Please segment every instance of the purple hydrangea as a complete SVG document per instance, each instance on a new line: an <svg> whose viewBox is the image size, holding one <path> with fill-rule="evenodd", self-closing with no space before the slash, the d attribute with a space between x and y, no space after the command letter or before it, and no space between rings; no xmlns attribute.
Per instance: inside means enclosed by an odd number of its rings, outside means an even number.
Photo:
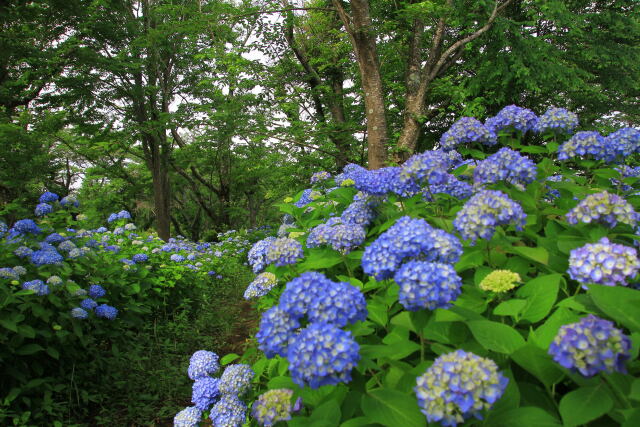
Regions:
<svg viewBox="0 0 640 427"><path fill-rule="evenodd" d="M247 406L235 395L231 394L224 394L216 404L212 408L210 414L210 418L214 427L240 427L245 422Z"/></svg>
<svg viewBox="0 0 640 427"><path fill-rule="evenodd" d="M50 204L46 203L41 203L36 206L36 207L34 211L35 215L39 217L43 217L52 212L53 212L53 208Z"/></svg>
<svg viewBox="0 0 640 427"><path fill-rule="evenodd" d="M315 227L311 230L307 239L307 247L311 248L323 245L329 245L335 250L343 254L347 254L363 243L366 237L366 232L362 226L357 224L342 224L340 218L332 218L325 224L321 224Z"/></svg>
<svg viewBox="0 0 640 427"><path fill-rule="evenodd" d="M265 268L267 264L266 259L266 255L267 251L276 239L275 237L268 237L255 243L248 253L248 261L254 273L259 273Z"/></svg>
<svg viewBox="0 0 640 427"><path fill-rule="evenodd" d="M265 312L262 316L259 328L256 337L258 344L258 348L265 353L266 357L271 358L277 355L286 356L287 351L289 344L296 334L296 330L300 327L298 320L287 312L278 306L274 306Z"/></svg>
<svg viewBox="0 0 640 427"><path fill-rule="evenodd" d="M490 146L495 145L497 141L496 136L491 130L476 119L471 117L463 117L454 123L442 136L440 140L440 146L445 150L451 150L460 145L471 143L478 143Z"/></svg>
<svg viewBox="0 0 640 427"><path fill-rule="evenodd" d="M190 379L195 380L208 375L213 374L219 370L219 358L217 354L213 352L204 350L194 352L190 359L190 363L188 369L188 375Z"/></svg>
<svg viewBox="0 0 640 427"><path fill-rule="evenodd" d="M310 183L313 185L320 182L327 180L331 178L331 174L329 172L323 171L319 171L321 172L316 172L311 176Z"/></svg>
<svg viewBox="0 0 640 427"><path fill-rule="evenodd" d="M251 381L255 375L255 374L249 365L245 364L231 364L226 367L220 378L219 389L222 394L242 395L249 389Z"/></svg>
<svg viewBox="0 0 640 427"><path fill-rule="evenodd" d="M265 260L267 264L274 264L278 267L296 263L299 260L303 258L303 252L302 245L296 240L289 238L278 238L270 245L266 252Z"/></svg>
<svg viewBox="0 0 640 427"><path fill-rule="evenodd" d="M612 148L616 155L622 157L627 157L640 150L640 130L634 128L626 127L614 132L607 136L607 142Z"/></svg>
<svg viewBox="0 0 640 427"><path fill-rule="evenodd" d="M593 315L589 315L576 323L565 325L560 328L549 348L549 353L558 364L572 371L578 372L587 378L601 372L611 373L616 371L626 373L624 362L630 358L631 341L622 331L614 327L613 322L599 318Z"/></svg>
<svg viewBox="0 0 640 427"><path fill-rule="evenodd" d="M591 158L608 162L615 160L617 156L614 145L610 144L608 140L599 133L595 131L583 131L575 134L558 148L558 160L567 160L574 157L587 158Z"/></svg>
<svg viewBox="0 0 640 427"><path fill-rule="evenodd" d="M360 321L364 321L367 316L367 308L364 296L357 288L345 282L332 282L329 286L318 289L317 298L313 299L308 309L308 318L310 322L321 322L335 325L341 327Z"/></svg>
<svg viewBox="0 0 640 427"><path fill-rule="evenodd" d="M456 426L471 417L482 419L482 411L491 408L494 404L503 394L508 383L508 378L500 373L495 362L489 359L462 350L458 350L438 357L422 376L418 377L414 391L418 400L418 404L429 423L439 422L444 426Z"/></svg>
<svg viewBox="0 0 640 427"><path fill-rule="evenodd" d="M102 305L98 305L95 309L95 312L96 316L110 320L114 320L117 317L118 311L115 307L110 306L106 304L100 304Z"/></svg>
<svg viewBox="0 0 640 427"><path fill-rule="evenodd" d="M533 130L538 122L538 118L534 112L528 109L516 106L517 105L510 105L503 108L497 115L486 120L485 125L489 130L495 134L504 129L508 128L512 128L517 130L524 134L528 131Z"/></svg>
<svg viewBox="0 0 640 427"><path fill-rule="evenodd" d="M473 245L478 238L490 240L495 232L496 226L514 224L517 230L521 230L525 224L526 215L519 204L510 199L507 195L499 191L483 190L469 199L457 214L456 218L453 222L454 227L458 230L463 238L471 240Z"/></svg>
<svg viewBox="0 0 640 427"><path fill-rule="evenodd" d="M578 126L578 117L576 114L565 109L551 106L544 114L538 118L538 121L535 127L534 131L538 133L543 133L549 131L557 132L560 131L566 133L573 133L574 129Z"/></svg>
<svg viewBox="0 0 640 427"><path fill-rule="evenodd" d="M365 201L359 200L351 203L343 212L340 218L343 224L352 224L364 226L368 226L375 217L375 214L372 208Z"/></svg>
<svg viewBox="0 0 640 427"><path fill-rule="evenodd" d="M528 158L509 148L505 147L479 163L473 171L474 184L478 186L495 183L501 181L505 181L521 189L536 179L537 171L536 164Z"/></svg>
<svg viewBox="0 0 640 427"><path fill-rule="evenodd" d="M587 289L586 284L591 283L612 286L618 285L627 286L627 279L632 279L637 273L640 268L640 261L634 248L609 242L608 238L604 237L598 242L593 244L587 244L571 251L569 261L569 268L568 272L571 278L582 284L583 288Z"/></svg>
<svg viewBox="0 0 640 427"><path fill-rule="evenodd" d="M460 180L451 174L446 174L446 176L440 184L426 186L422 190L423 199L429 202L433 201L435 195L444 193L460 200L470 198L474 191L472 185Z"/></svg>
<svg viewBox="0 0 640 427"><path fill-rule="evenodd" d="M173 420L174 424L174 427L197 427L202 417L202 411L194 406L192 407L188 407L177 413Z"/></svg>
<svg viewBox="0 0 640 427"><path fill-rule="evenodd" d="M620 196L605 191L603 192L589 195L566 215L567 221L571 224L576 224L580 222L588 224L594 222L602 223L612 228L616 226L619 222L633 226L637 225L638 215L633 208L631 204L626 201Z"/></svg>
<svg viewBox="0 0 640 427"><path fill-rule="evenodd" d="M410 261L402 266L396 273L394 279L400 287L399 301L407 310L416 311L423 309L435 310L437 308L449 308L461 292L462 281L451 265L421 261Z"/></svg>
<svg viewBox="0 0 640 427"><path fill-rule="evenodd" d="M351 369L357 365L360 358L358 345L352 337L350 332L340 329L334 325L323 323L312 323L303 329L293 342L289 345L287 357L292 380L301 387L307 385L313 389L326 385L333 385L341 383L347 383L351 381Z"/></svg>
<svg viewBox="0 0 640 427"><path fill-rule="evenodd" d="M314 300L318 298L323 288L328 288L334 283L323 274L316 272L306 272L288 282L284 291L280 298L279 307L297 320L307 314L309 307Z"/></svg>
<svg viewBox="0 0 640 427"><path fill-rule="evenodd" d="M203 411L207 411L213 404L220 394L219 387L220 379L205 376L196 379L192 387L192 396L191 400L195 407Z"/></svg>
<svg viewBox="0 0 640 427"><path fill-rule="evenodd" d="M36 293L36 295L40 296L49 295L50 291L49 287L42 280L37 279L29 281L22 283L22 289L26 290L30 290Z"/></svg>
<svg viewBox="0 0 640 427"><path fill-rule="evenodd" d="M149 258L147 254L141 253L137 253L139 254L134 254L132 257L132 261L136 263L142 263L148 261Z"/></svg>

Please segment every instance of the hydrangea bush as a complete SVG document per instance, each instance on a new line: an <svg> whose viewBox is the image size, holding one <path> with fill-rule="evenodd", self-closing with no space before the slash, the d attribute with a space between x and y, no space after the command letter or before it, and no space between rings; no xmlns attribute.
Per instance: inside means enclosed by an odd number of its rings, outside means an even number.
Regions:
<svg viewBox="0 0 640 427"><path fill-rule="evenodd" d="M402 164L373 171L351 164L333 178L328 174L313 175L312 187L280 204L287 226L280 238L289 239L268 257L274 238L256 244L248 255L257 277L247 288L253 305L263 313L254 344L238 360L251 365L255 375L245 400L248 406L246 417L232 425L270 425L281 419L291 426L326 425L346 426L515 425L634 425L640 413L638 349L640 345L640 304L637 217L640 187L636 173L640 140L636 129L600 133L579 127L578 116L567 109L552 107L538 117L532 110L510 105L491 118L461 118L443 135L436 149L415 155ZM289 411L294 402L302 404L299 413Z"/></svg>

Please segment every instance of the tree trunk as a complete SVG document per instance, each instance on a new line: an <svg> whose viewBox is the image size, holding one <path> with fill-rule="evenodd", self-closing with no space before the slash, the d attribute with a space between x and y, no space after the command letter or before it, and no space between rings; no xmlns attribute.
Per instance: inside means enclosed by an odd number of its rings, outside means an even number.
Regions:
<svg viewBox="0 0 640 427"><path fill-rule="evenodd" d="M171 221L170 208L170 186L167 166L159 156L151 160L152 181L153 185L154 206L156 219L156 229L159 237L165 241L170 238L170 225Z"/></svg>

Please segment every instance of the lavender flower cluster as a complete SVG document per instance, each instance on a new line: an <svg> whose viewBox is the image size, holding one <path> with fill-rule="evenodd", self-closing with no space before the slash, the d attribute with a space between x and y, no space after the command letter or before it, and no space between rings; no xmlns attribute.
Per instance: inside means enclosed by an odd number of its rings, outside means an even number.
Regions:
<svg viewBox="0 0 640 427"><path fill-rule="evenodd" d="M576 114L565 109L551 106L542 116L539 117L536 125L534 131L538 133L544 133L549 131L556 132L572 133L578 125L578 117Z"/></svg>
<svg viewBox="0 0 640 427"><path fill-rule="evenodd" d="M534 112L528 109L516 106L517 105L510 105L503 108L496 116L489 118L485 121L485 125L492 133L496 134L503 129L512 128L524 133L535 129L538 121L538 118Z"/></svg>
<svg viewBox="0 0 640 427"><path fill-rule="evenodd" d="M476 119L471 117L463 117L457 121L441 136L440 143L441 148L445 150L451 150L460 145L471 143L478 143L489 146L495 145L497 142L496 134L489 128Z"/></svg>
<svg viewBox="0 0 640 427"><path fill-rule="evenodd" d="M583 288L587 289L587 284L591 283L612 286L620 285L627 286L627 281L635 276L640 268L640 261L634 248L610 242L608 238L603 237L599 242L585 245L570 252L568 273L571 278L581 283Z"/></svg>
<svg viewBox="0 0 640 427"><path fill-rule="evenodd" d="M638 220L638 215L630 204L621 197L604 191L604 192L589 195L574 208L566 214L567 221L571 224L576 224L580 222L588 224L591 223L601 223L613 228L619 223L627 224L631 226L635 226Z"/></svg>
<svg viewBox="0 0 640 427"><path fill-rule="evenodd" d="M473 171L474 185L479 186L504 181L510 183L520 189L524 189L526 185L536 180L537 168L534 162L527 157L509 148L505 147L479 163Z"/></svg>

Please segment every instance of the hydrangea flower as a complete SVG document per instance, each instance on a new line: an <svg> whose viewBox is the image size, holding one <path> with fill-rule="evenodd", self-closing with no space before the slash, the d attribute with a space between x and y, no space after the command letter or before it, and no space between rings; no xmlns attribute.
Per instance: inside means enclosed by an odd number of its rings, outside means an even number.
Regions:
<svg viewBox="0 0 640 427"><path fill-rule="evenodd" d="M296 330L300 327L298 320L282 309L278 306L273 306L262 315L258 333L255 335L258 343L258 348L265 353L266 357L271 358L277 355L286 356L287 349L289 344L296 334Z"/></svg>
<svg viewBox="0 0 640 427"><path fill-rule="evenodd" d="M287 421L291 419L292 408L291 399L293 395L293 391L289 389L271 389L259 396L253 404L251 414L256 420L260 426L269 427L273 426L277 421Z"/></svg>
<svg viewBox="0 0 640 427"><path fill-rule="evenodd" d="M478 186L485 184L490 184L502 181L510 183L520 189L524 189L526 185L536 180L537 170L535 163L525 156L520 155L517 151L504 147L496 153L481 161L476 167L473 172L474 184Z"/></svg>
<svg viewBox="0 0 640 427"><path fill-rule="evenodd" d="M372 208L364 201L354 201L344 210L340 218L343 224L354 224L363 226L367 226L375 218L375 214Z"/></svg>
<svg viewBox="0 0 640 427"><path fill-rule="evenodd" d="M444 426L456 426L471 417L482 419L481 411L491 408L496 401L501 397L508 383L508 379L500 373L494 361L462 350L458 350L438 357L422 376L417 378L415 391L421 411L430 423L439 422Z"/></svg>
<svg viewBox="0 0 640 427"><path fill-rule="evenodd" d="M618 222L633 226L637 225L638 215L630 204L621 197L604 191L604 192L589 195L566 215L567 220L570 224L599 222L612 228L616 226Z"/></svg>
<svg viewBox="0 0 640 427"><path fill-rule="evenodd" d="M199 423L202 416L202 412L197 407L193 406L194 407L188 407L177 413L174 419L174 427L196 427Z"/></svg>
<svg viewBox="0 0 640 427"><path fill-rule="evenodd" d="M444 183L449 179L447 170L452 168L462 160L460 154L453 150L449 151L437 150L427 151L411 156L402 166L397 181L401 184L394 187L395 192L404 197L409 197L419 192L421 188L427 185L439 185Z"/></svg>
<svg viewBox="0 0 640 427"><path fill-rule="evenodd" d="M197 379L192 386L192 398L191 400L194 406L203 411L208 410L213 404L220 394L219 389L219 384L220 380L216 378L212 378L205 376Z"/></svg>
<svg viewBox="0 0 640 427"><path fill-rule="evenodd" d="M617 154L613 145L604 137L595 131L583 131L578 132L558 148L558 160L567 160L574 157L586 158L590 157L596 160L601 160L607 162L615 160Z"/></svg>
<svg viewBox="0 0 640 427"><path fill-rule="evenodd" d="M148 261L149 258L147 254L141 253L137 253L139 254L134 254L132 257L132 261L134 261L136 263L142 263Z"/></svg>
<svg viewBox="0 0 640 427"><path fill-rule="evenodd" d="M296 263L299 260L303 258L303 252L302 245L296 240L288 238L279 238L274 240L267 250L265 258L267 264L275 263L276 266L283 266Z"/></svg>
<svg viewBox="0 0 640 427"><path fill-rule="evenodd" d="M11 268L5 267L4 268L0 268L0 278L4 279L17 280L19 279L19 275Z"/></svg>
<svg viewBox="0 0 640 427"><path fill-rule="evenodd" d="M311 196L313 190L311 189L305 189L302 193L299 199L294 204L296 207L301 208L312 202L313 200Z"/></svg>
<svg viewBox="0 0 640 427"><path fill-rule="evenodd" d="M106 295L106 291L102 286L98 285L90 285L88 293L91 298L96 299L103 297Z"/></svg>
<svg viewBox="0 0 640 427"><path fill-rule="evenodd" d="M246 406L237 396L230 394L224 394L221 398L212 408L210 414L210 418L214 427L238 427L245 423L246 411Z"/></svg>
<svg viewBox="0 0 640 427"><path fill-rule="evenodd" d="M587 244L570 252L568 273L572 279L581 283L583 288L587 289L586 284L591 283L612 286L618 285L627 286L627 279L633 278L640 268L640 261L634 248L609 242L608 238L604 237L599 242L592 244Z"/></svg>
<svg viewBox="0 0 640 427"><path fill-rule="evenodd" d="M13 271L18 275L20 276L26 274L27 272L26 268L20 265L18 265L13 267Z"/></svg>
<svg viewBox="0 0 640 427"><path fill-rule="evenodd" d="M510 127L519 131L523 134L535 128L538 121L538 118L534 112L528 109L516 106L517 105L510 105L503 108L497 115L486 120L485 125L489 130L495 134L504 129Z"/></svg>
<svg viewBox="0 0 640 427"><path fill-rule="evenodd" d="M88 318L88 312L82 308L78 307L71 309L71 316L74 318L80 319L84 319Z"/></svg>
<svg viewBox="0 0 640 427"><path fill-rule="evenodd" d="M75 195L67 195L61 199L60 204L63 206L71 206L78 207L79 203ZM78 219L80 220L81 215L78 215Z"/></svg>
<svg viewBox="0 0 640 427"><path fill-rule="evenodd" d="M39 217L43 217L52 212L53 212L53 207L49 204L45 203L41 203L36 206L36 207L34 211L35 215Z"/></svg>
<svg viewBox="0 0 640 427"><path fill-rule="evenodd" d="M213 352L204 350L198 350L191 356L188 371L188 375L190 379L195 380L213 373L217 372L219 368L219 358L217 354Z"/></svg>
<svg viewBox="0 0 640 427"><path fill-rule="evenodd" d="M307 239L307 247L311 248L323 245L328 244L335 250L343 254L347 254L363 243L366 237L366 233L363 227L357 224L342 224L340 218L332 218L325 224L321 224L315 227L311 230Z"/></svg>
<svg viewBox="0 0 640 427"><path fill-rule="evenodd" d="M181 262L185 261L185 257L179 254L173 254L170 256L170 260L174 262Z"/></svg>
<svg viewBox="0 0 640 427"><path fill-rule="evenodd" d="M460 180L452 174L447 174L441 183L427 186L422 189L422 193L424 201L433 201L435 193L436 194L444 193L460 200L470 198L474 191L472 186L466 182Z"/></svg>
<svg viewBox="0 0 640 427"><path fill-rule="evenodd" d="M496 144L496 135L488 128L475 118L469 117L463 117L454 123L442 136L440 140L440 146L445 150L451 150L460 145L471 143L479 143L490 146Z"/></svg>
<svg viewBox="0 0 640 427"><path fill-rule="evenodd" d="M251 381L255 374L249 365L243 364L231 364L226 367L225 370L220 378L219 389L221 394L228 394L241 395L249 389Z"/></svg>
<svg viewBox="0 0 640 427"><path fill-rule="evenodd" d="M437 308L449 308L461 293L462 281L451 265L421 261L409 261L396 272L394 279L400 287L399 301L407 310L416 311L423 309L435 310Z"/></svg>
<svg viewBox="0 0 640 427"><path fill-rule="evenodd" d="M311 177L310 182L312 185L329 179L331 178L331 174L329 172L323 171L319 171L321 172L315 172Z"/></svg>
<svg viewBox="0 0 640 427"><path fill-rule="evenodd" d="M25 246L21 246L17 248L13 252L17 257L22 258L27 257L33 253L33 250Z"/></svg>
<svg viewBox="0 0 640 427"><path fill-rule="evenodd" d="M500 225L506 225L513 224L519 232L525 224L526 215L519 204L510 199L507 195L499 191L483 190L469 199L457 214L456 218L453 222L454 227L458 230L463 238L471 240L473 245L478 238L490 240L495 232L495 228Z"/></svg>
<svg viewBox="0 0 640 427"><path fill-rule="evenodd" d="M65 240L58 245L58 250L62 251L63 252L69 252L72 250L77 248L77 247L73 242L69 240Z"/></svg>
<svg viewBox="0 0 640 427"><path fill-rule="evenodd" d="M52 192L46 191L40 196L39 201L41 203L51 203L55 202L59 200L59 196L56 194Z"/></svg>
<svg viewBox="0 0 640 427"><path fill-rule="evenodd" d="M50 250L41 250L33 251L30 255L30 259L31 263L37 266L61 264L64 260L63 256L58 253L54 248Z"/></svg>
<svg viewBox="0 0 640 427"><path fill-rule="evenodd" d="M0 220L0 237L4 236L4 234L6 234L8 230L8 227L6 223Z"/></svg>
<svg viewBox="0 0 640 427"><path fill-rule="evenodd" d="M261 297L265 295L277 284L277 278L273 273L265 272L258 275L249 285L245 291L244 298L248 300Z"/></svg>
<svg viewBox="0 0 640 427"><path fill-rule="evenodd" d="M549 348L549 353L558 364L572 371L578 372L587 378L601 372L611 373L616 371L626 373L624 362L630 358L630 352L631 344L630 339L614 326L613 322L599 318L593 315L589 315L576 323L565 325L560 328Z"/></svg>
<svg viewBox="0 0 640 427"><path fill-rule="evenodd" d="M87 310L91 310L95 309L98 305L97 302L90 298L87 298L82 301L81 301L80 305L83 309Z"/></svg>
<svg viewBox="0 0 640 427"><path fill-rule="evenodd" d="M64 282L63 281L60 277L56 275L52 275L47 279L47 283L51 285L56 286L60 285Z"/></svg>
<svg viewBox="0 0 640 427"><path fill-rule="evenodd" d="M542 116L539 117L534 131L538 133L543 133L547 131L555 131L553 132L561 131L567 133L573 133L574 129L578 126L578 117L576 114L565 109L551 106Z"/></svg>
<svg viewBox="0 0 640 427"><path fill-rule="evenodd" d="M459 240L454 236L441 230L434 228L422 219L416 219L406 216L400 219L365 249L362 259L362 267L365 273L374 277L378 280L382 280L392 277L403 261L408 258L415 258L419 256L427 261L452 264L457 262L462 253L462 246Z"/></svg>
<svg viewBox="0 0 640 427"><path fill-rule="evenodd" d="M612 147L617 156L627 157L640 150L640 130L634 128L626 127L614 132L607 136L607 141Z"/></svg>
<svg viewBox="0 0 640 427"><path fill-rule="evenodd" d="M312 300L308 308L308 318L310 322L318 322L329 323L341 327L360 321L365 321L367 314L367 308L364 296L357 288L345 282L331 282L328 286L317 289L317 297Z"/></svg>
<svg viewBox="0 0 640 427"><path fill-rule="evenodd" d="M67 240L66 237L63 236L58 233L51 233L46 237L44 241L47 243L52 244L57 244Z"/></svg>
<svg viewBox="0 0 640 427"><path fill-rule="evenodd" d="M255 243L248 253L248 261L252 268L253 272L257 274L265 268L267 264L266 259L266 252L276 239L275 237L268 237Z"/></svg>
<svg viewBox="0 0 640 427"><path fill-rule="evenodd" d="M506 292L516 287L521 281L520 274L508 270L494 270L487 275L480 283L479 286L482 290L500 293Z"/></svg>
<svg viewBox="0 0 640 427"><path fill-rule="evenodd" d="M35 292L39 296L43 296L49 294L51 289L47 286L42 280L37 279L29 281L22 283L22 289L27 290L31 290Z"/></svg>
<svg viewBox="0 0 640 427"><path fill-rule="evenodd" d="M289 345L287 357L292 380L301 387L307 385L314 389L324 385L334 385L342 382L347 384L351 379L351 369L357 365L360 358L358 345L352 337L350 332L342 330L334 325L323 323L312 323L303 329L293 342Z"/></svg>
<svg viewBox="0 0 640 427"><path fill-rule="evenodd" d="M318 298L322 289L330 287L334 282L327 278L324 274L316 272L306 272L288 282L283 293L280 298L279 307L295 318L298 319L306 315L309 307L314 300Z"/></svg>
<svg viewBox="0 0 640 427"><path fill-rule="evenodd" d="M40 229L34 221L30 219L23 219L15 222L11 230L15 234L38 234L42 231Z"/></svg>
<svg viewBox="0 0 640 427"><path fill-rule="evenodd" d="M98 317L105 318L109 320L113 320L117 317L118 311L117 309L113 307L106 304L100 304L102 305L98 305L95 309L95 313Z"/></svg>

